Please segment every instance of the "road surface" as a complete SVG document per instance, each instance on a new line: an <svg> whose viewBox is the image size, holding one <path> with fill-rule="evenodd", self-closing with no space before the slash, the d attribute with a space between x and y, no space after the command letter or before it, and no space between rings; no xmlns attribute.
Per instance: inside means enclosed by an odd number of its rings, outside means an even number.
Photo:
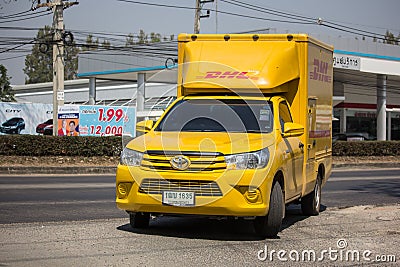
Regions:
<svg viewBox="0 0 400 267"><path fill-rule="evenodd" d="M90 176L84 175L36 175L32 176L0 176L0 223L36 222L69 221L121 218L129 218L125 212L117 209L115 203L115 177L111 175ZM385 170L335 170L323 190L322 204L326 207L345 207L361 205L379 205L400 203L400 169L389 169Z"/></svg>

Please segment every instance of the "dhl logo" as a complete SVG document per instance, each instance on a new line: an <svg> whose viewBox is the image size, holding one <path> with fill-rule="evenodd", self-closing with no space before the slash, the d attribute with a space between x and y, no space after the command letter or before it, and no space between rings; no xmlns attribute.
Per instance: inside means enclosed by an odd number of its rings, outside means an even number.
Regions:
<svg viewBox="0 0 400 267"><path fill-rule="evenodd" d="M204 79L249 79L256 80L259 78L254 76L249 76L250 72L246 72L232 71L234 72L228 71L223 72L219 71L208 71L210 72L206 72L205 76L197 76L197 78Z"/></svg>
<svg viewBox="0 0 400 267"><path fill-rule="evenodd" d="M313 71L310 72L310 79L329 83L331 82L332 78L329 74L328 76L328 69L329 65L328 62L321 61L317 59L314 59L313 66Z"/></svg>

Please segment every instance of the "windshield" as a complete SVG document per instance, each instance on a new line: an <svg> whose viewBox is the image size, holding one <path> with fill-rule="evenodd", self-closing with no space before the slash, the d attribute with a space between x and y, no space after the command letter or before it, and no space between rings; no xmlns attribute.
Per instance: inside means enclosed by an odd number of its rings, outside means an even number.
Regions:
<svg viewBox="0 0 400 267"><path fill-rule="evenodd" d="M267 133L272 131L273 127L273 120L272 103L267 101L259 100L225 99L191 99L178 101L162 120L155 130L156 131L201 132L246 132Z"/></svg>
<svg viewBox="0 0 400 267"><path fill-rule="evenodd" d="M18 118L12 118L2 124L5 126L13 126L17 125L17 123L21 120Z"/></svg>

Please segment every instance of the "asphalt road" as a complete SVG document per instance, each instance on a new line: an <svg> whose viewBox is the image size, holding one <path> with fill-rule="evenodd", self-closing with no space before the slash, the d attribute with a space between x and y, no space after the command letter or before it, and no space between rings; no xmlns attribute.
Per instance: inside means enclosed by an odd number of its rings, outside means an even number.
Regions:
<svg viewBox="0 0 400 267"><path fill-rule="evenodd" d="M114 176L109 175L91 176L78 175L70 176L50 175L34 176L0 176L0 224L27 222L73 221L120 218L128 218L125 212L117 209L115 203ZM381 170L342 170L334 171L330 179L324 188L322 204L326 207L344 207L362 205L378 205L400 203L400 169L391 169ZM165 219L165 225L176 225L176 219L170 220ZM293 213L297 213L295 205Z"/></svg>

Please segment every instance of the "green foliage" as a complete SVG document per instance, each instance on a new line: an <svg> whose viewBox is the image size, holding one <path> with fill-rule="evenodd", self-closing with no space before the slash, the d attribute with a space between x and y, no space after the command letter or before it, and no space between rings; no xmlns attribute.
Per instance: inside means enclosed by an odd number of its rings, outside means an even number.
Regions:
<svg viewBox="0 0 400 267"><path fill-rule="evenodd" d="M332 151L333 156L400 156L400 141L357 141L351 142L339 141L333 144L333 149L333 153Z"/></svg>
<svg viewBox="0 0 400 267"><path fill-rule="evenodd" d="M39 30L36 37L37 41L32 48L32 52L25 59L25 65L24 72L27 76L25 83L29 84L47 82L53 81L53 48L52 41L53 37L52 28L49 26L45 26L44 28ZM80 53L74 42L72 45L66 45L64 51L64 57L65 71L64 76L66 80L76 79L78 64L77 53Z"/></svg>
<svg viewBox="0 0 400 267"><path fill-rule="evenodd" d="M125 43L125 47L134 46L132 45L142 44L155 43L163 41L173 41L174 39L174 34L170 35L169 39L166 37L161 37L163 36L159 33L153 33L155 32L150 33L150 37L142 30L140 30L139 33L135 39L134 35L130 33L126 38Z"/></svg>
<svg viewBox="0 0 400 267"><path fill-rule="evenodd" d="M84 156L88 157L93 156L119 156L123 148L122 137L85 137L81 136L71 137L53 136L31 135L0 135L0 155L7 156ZM333 146L333 156L352 156L356 157L367 156L400 156L400 141L358 141L350 142L338 141ZM129 140L124 140L125 145Z"/></svg>
<svg viewBox="0 0 400 267"><path fill-rule="evenodd" d="M31 135L0 135L0 155L9 156L119 156L123 148L122 145L122 137L84 137L80 136L72 137L50 136Z"/></svg>
<svg viewBox="0 0 400 267"><path fill-rule="evenodd" d="M86 39L86 42L82 49L82 51L93 51L98 49L99 45L99 39L94 40L93 36L90 34L89 34Z"/></svg>
<svg viewBox="0 0 400 267"><path fill-rule="evenodd" d="M386 33L384 39L384 43L389 44L395 45L399 45L400 37L400 33L398 37L395 37L394 34L389 31L386 31Z"/></svg>
<svg viewBox="0 0 400 267"><path fill-rule="evenodd" d="M150 42L153 43L160 42L161 40L161 34L152 32L150 35Z"/></svg>
<svg viewBox="0 0 400 267"><path fill-rule="evenodd" d="M14 95L11 88L9 80L10 80L10 77L7 76L7 70L4 66L0 64L0 75L1 73L0 80L0 101L5 102L12 102L16 101L14 97Z"/></svg>

